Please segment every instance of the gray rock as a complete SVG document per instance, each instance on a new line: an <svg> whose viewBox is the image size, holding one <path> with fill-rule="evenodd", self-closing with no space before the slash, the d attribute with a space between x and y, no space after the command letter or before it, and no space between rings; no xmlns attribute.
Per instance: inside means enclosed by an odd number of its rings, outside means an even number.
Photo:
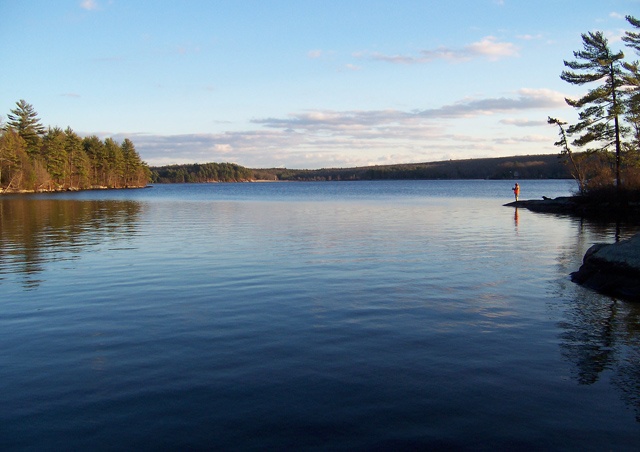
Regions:
<svg viewBox="0 0 640 452"><path fill-rule="evenodd" d="M543 195L542 199L534 200L524 200L508 203L503 206L519 208L520 207L536 212L568 215L586 218L590 218L604 220L613 218L635 222L640 220L640 203L629 202L627 203L618 203L607 201L594 201L578 196L550 198Z"/></svg>
<svg viewBox="0 0 640 452"><path fill-rule="evenodd" d="M573 281L603 293L634 301L640 301L640 233L627 240L612 244L597 244L588 249L584 257L582 265L578 271L571 274Z"/></svg>
<svg viewBox="0 0 640 452"><path fill-rule="evenodd" d="M580 206L573 197L567 197L549 198L543 195L542 199L536 200L522 200L509 203L504 205L510 207L519 207L526 208L532 211L540 212L559 213L573 213L579 210Z"/></svg>

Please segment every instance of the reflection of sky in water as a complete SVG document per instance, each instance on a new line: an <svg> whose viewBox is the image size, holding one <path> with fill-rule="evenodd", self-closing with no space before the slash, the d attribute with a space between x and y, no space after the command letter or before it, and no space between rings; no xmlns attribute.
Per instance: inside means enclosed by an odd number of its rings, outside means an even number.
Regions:
<svg viewBox="0 0 640 452"><path fill-rule="evenodd" d="M97 438L108 439L115 418L131 411L142 419L160 415L182 437L201 437L228 446L258 431L277 442L271 434L301 422L316 430L327 416L334 420L330 431L357 424L347 438L366 437L378 442L399 433L413 439L430 432L442 441L455 436L463 447L483 441L501 446L512 444L504 438L520 438L523 444L540 444L530 432L540 432L548 445L566 444L566 429L578 432L571 446L619 446L637 438L637 421L624 410L639 408L638 345L639 309L578 287L568 279L593 241L613 241L615 229L568 218L519 210L516 224L514 211L492 197L364 196L366 184L348 184L360 193L339 201L331 191L327 197L274 199L206 199L217 186L191 186L199 195L178 198L179 186L113 194L117 197L131 196L137 200L85 200L109 193L79 194L83 202L31 198L27 201L2 200L0 299L2 306L0 347L8 364L0 372L7 389L0 401L7 409L0 419L11 431L23 421L9 413L17 407L52 433L65 422L65 413L79 413L99 420ZM20 393L56 401L44 415ZM331 185L281 184L302 192ZM140 442L140 433L129 427L119 437ZM234 425L207 435L206 425ZM224 185L225 189L253 190L249 185ZM94 400L93 404L72 392L70 387ZM161 434L148 424L148 437ZM339 437L323 444L339 447ZM416 192L409 181L402 192Z"/></svg>

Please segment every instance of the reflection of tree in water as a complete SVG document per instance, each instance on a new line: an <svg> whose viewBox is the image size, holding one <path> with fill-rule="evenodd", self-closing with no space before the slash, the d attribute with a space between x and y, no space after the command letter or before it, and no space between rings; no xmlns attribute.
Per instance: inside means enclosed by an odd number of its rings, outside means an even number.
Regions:
<svg viewBox="0 0 640 452"><path fill-rule="evenodd" d="M41 282L34 276L43 272L47 263L56 261L77 259L85 248L110 241L126 239L136 234L138 220L142 204L132 201L108 201L104 200L84 201L56 200L40 200L27 197L18 198L0 199L0 285L6 274L19 273L25 277L23 283L27 288L36 286Z"/></svg>
<svg viewBox="0 0 640 452"><path fill-rule="evenodd" d="M601 297L587 297L575 301L575 307L567 312L567 320L559 324L564 331L561 335L563 355L576 365L576 379L581 384L591 384L597 381L599 375L603 370L611 368L615 361L615 342L616 303Z"/></svg>
<svg viewBox="0 0 640 452"><path fill-rule="evenodd" d="M638 232L639 226L632 226L576 221L578 232L575 243L567 248L559 257L560 274L567 275L558 283L558 295L562 298L568 299L569 303L563 314L564 319L559 325L562 329L560 346L564 357L575 365L573 377L580 384L588 385L596 382L604 370L612 371L612 382L620 392L625 402L634 407L636 412L636 418L640 423L640 306L608 297L576 285L568 280L568 273L577 270L587 249L594 243L599 242L613 243L618 237L624 239Z"/></svg>
<svg viewBox="0 0 640 452"><path fill-rule="evenodd" d="M636 420L640 423L640 306L628 304L625 306L623 323L624 331L621 331L619 340L625 345L620 351L617 359L618 363L615 374L613 378L613 384L620 389L623 399L629 404L635 407L636 411Z"/></svg>

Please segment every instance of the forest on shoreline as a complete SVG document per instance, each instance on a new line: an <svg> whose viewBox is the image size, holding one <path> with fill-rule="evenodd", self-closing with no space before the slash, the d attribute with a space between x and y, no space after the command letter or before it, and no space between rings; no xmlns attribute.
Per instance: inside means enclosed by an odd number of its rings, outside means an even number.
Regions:
<svg viewBox="0 0 640 452"><path fill-rule="evenodd" d="M192 183L270 181L344 181L367 180L412 179L534 179L571 179L571 174L568 168L557 154L471 159L421 163L372 166L348 168L327 168L311 170L278 168L260 169L252 169L229 163L188 164L157 167L151 167L152 183Z"/></svg>
<svg viewBox="0 0 640 452"><path fill-rule="evenodd" d="M142 161L131 140L125 139L121 144L110 138L103 140L94 135L82 138L69 127L64 130L58 127L50 127L45 129L32 105L21 99L8 116L9 121L0 128L0 193L63 191L71 191L102 188L133 188L146 186L150 180L151 172L147 164Z"/></svg>

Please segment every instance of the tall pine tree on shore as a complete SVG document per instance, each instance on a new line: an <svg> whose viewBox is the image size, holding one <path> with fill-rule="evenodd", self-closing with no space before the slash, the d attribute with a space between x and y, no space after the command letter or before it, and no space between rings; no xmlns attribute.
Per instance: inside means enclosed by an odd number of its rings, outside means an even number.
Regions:
<svg viewBox="0 0 640 452"><path fill-rule="evenodd" d="M626 114L627 120L631 126L633 135L632 141L628 147L628 155L627 160L636 165L640 165L640 62L634 61L635 62L625 63L624 66L627 72L626 80L628 87L627 110ZM636 54L640 54L640 32L626 31L622 39L626 46L634 50ZM628 15L626 19L634 28L640 30L640 20Z"/></svg>
<svg viewBox="0 0 640 452"><path fill-rule="evenodd" d="M610 48L608 41L601 32L591 32L582 34L583 50L574 52L575 61L564 61L564 65L570 69L562 72L561 78L569 83L576 85L582 85L600 82L601 84L589 90L586 95L577 100L565 99L569 105L579 110L579 121L567 129L568 135L577 135L572 144L578 146L596 145L591 151L607 151L611 148L615 148L615 167L616 189L618 194L621 186L620 166L622 147L622 136L627 129L621 125L621 118L625 110L624 95L625 81L623 75L623 52L614 53Z"/></svg>
<svg viewBox="0 0 640 452"><path fill-rule="evenodd" d="M11 110L11 113L7 115L8 120L7 125L14 128L27 144L27 151L29 154L38 153L42 138L46 132L45 128L41 123L37 113L32 105L21 99L16 104L16 108Z"/></svg>

